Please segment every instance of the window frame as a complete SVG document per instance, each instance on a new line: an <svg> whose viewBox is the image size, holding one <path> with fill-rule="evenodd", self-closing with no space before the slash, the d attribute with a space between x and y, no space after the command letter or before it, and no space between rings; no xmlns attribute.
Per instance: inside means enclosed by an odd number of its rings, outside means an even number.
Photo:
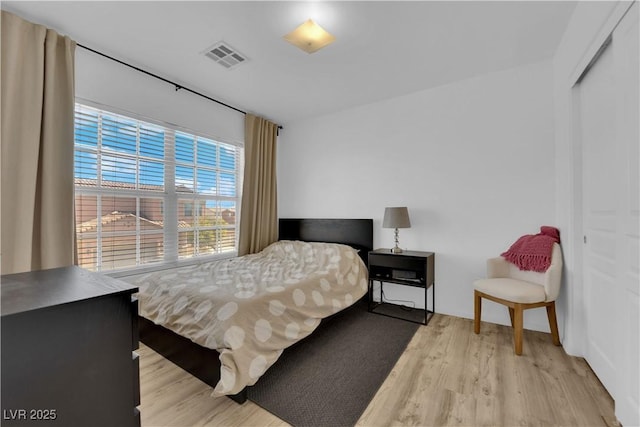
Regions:
<svg viewBox="0 0 640 427"><path fill-rule="evenodd" d="M136 254L135 265L126 267L105 270L100 259L96 260L93 270L115 277L119 277L159 270L237 256L244 166L244 143L214 136L173 124L153 119L134 113L80 98L76 98L74 108L74 124L78 107L97 110L101 113L119 115L136 122L139 130L141 124L146 124L163 129L164 133L164 184L163 191L143 189L140 173L140 160L148 160L146 156L140 155L139 143L136 144L136 155L124 154L128 158L136 157L135 188L114 188L102 185L101 166L101 156L103 152L101 145L101 128L98 124L98 142L94 148L77 144L74 130L74 156L79 152L96 154L96 187L84 186L76 184L76 164L74 160L74 201L79 195L90 196L108 196L136 198ZM176 160L176 133L182 133L214 142L218 152L220 145L233 147L235 151L235 197L198 193L197 182L193 186L193 192L184 192L176 191L176 166L185 163ZM180 199L189 199L194 203L193 210L197 211L196 207L202 200L214 200L220 207L220 201L230 201L235 203L235 223L230 225L204 228L205 230L222 228L234 230L234 250L199 254L194 248L194 254L188 257L179 257L179 203ZM160 210L163 220L163 256L162 261L140 264L140 259L143 249L140 243L140 236L158 232L154 230L143 230L140 226L140 211L141 199L161 199ZM103 216L99 198L96 198L96 219ZM215 169L217 178L223 172L230 171L217 165ZM95 236L102 235L101 221L97 221ZM96 243L97 257L101 257L99 239ZM107 155L112 155L114 150L107 149ZM79 241L81 232L77 232L76 241ZM83 237L90 235L86 232ZM195 231L196 227L190 227Z"/></svg>

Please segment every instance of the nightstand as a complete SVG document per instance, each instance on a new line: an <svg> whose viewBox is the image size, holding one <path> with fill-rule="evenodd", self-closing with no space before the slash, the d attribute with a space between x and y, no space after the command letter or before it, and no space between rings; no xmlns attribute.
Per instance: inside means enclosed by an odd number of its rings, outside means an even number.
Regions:
<svg viewBox="0 0 640 427"><path fill-rule="evenodd" d="M369 305L369 312L380 314L426 325L434 314L435 310L434 252L406 251L399 253L392 253L390 249L377 249L368 253L369 273L369 287L368 291ZM413 309L423 311L425 320L415 320L403 315L403 308L397 305L383 300L383 289L384 283L389 283L420 288L424 289L425 304L424 309ZM380 301L374 301L374 292L373 285L376 281L380 283ZM428 291L431 287L431 310L428 305Z"/></svg>

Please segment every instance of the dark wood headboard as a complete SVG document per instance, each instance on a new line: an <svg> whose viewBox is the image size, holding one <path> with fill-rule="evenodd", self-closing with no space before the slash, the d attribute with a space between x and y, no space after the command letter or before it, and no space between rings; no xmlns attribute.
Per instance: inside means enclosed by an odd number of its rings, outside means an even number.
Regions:
<svg viewBox="0 0 640 427"><path fill-rule="evenodd" d="M279 240L299 240L313 242L320 242L339 243L348 245L358 249L362 259L367 263L368 256L368 252L373 249L373 219L319 219L281 218L279 221Z"/></svg>

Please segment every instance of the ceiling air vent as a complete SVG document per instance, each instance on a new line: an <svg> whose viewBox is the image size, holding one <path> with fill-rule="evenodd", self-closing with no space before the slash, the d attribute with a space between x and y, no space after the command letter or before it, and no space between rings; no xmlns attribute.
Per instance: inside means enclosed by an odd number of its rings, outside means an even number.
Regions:
<svg viewBox="0 0 640 427"><path fill-rule="evenodd" d="M209 58L228 69L234 68L239 65L247 61L248 59L245 55L239 52L235 49L225 42L219 42L214 45L205 51L204 55Z"/></svg>

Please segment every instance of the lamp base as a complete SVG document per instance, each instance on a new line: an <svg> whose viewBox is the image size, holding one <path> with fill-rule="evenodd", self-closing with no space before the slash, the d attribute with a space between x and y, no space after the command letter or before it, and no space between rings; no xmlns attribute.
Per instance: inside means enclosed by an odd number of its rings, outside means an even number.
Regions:
<svg viewBox="0 0 640 427"><path fill-rule="evenodd" d="M391 249L391 252L394 253L402 253L402 250L399 246L399 232L398 228L395 228L394 236L395 244L394 248Z"/></svg>

